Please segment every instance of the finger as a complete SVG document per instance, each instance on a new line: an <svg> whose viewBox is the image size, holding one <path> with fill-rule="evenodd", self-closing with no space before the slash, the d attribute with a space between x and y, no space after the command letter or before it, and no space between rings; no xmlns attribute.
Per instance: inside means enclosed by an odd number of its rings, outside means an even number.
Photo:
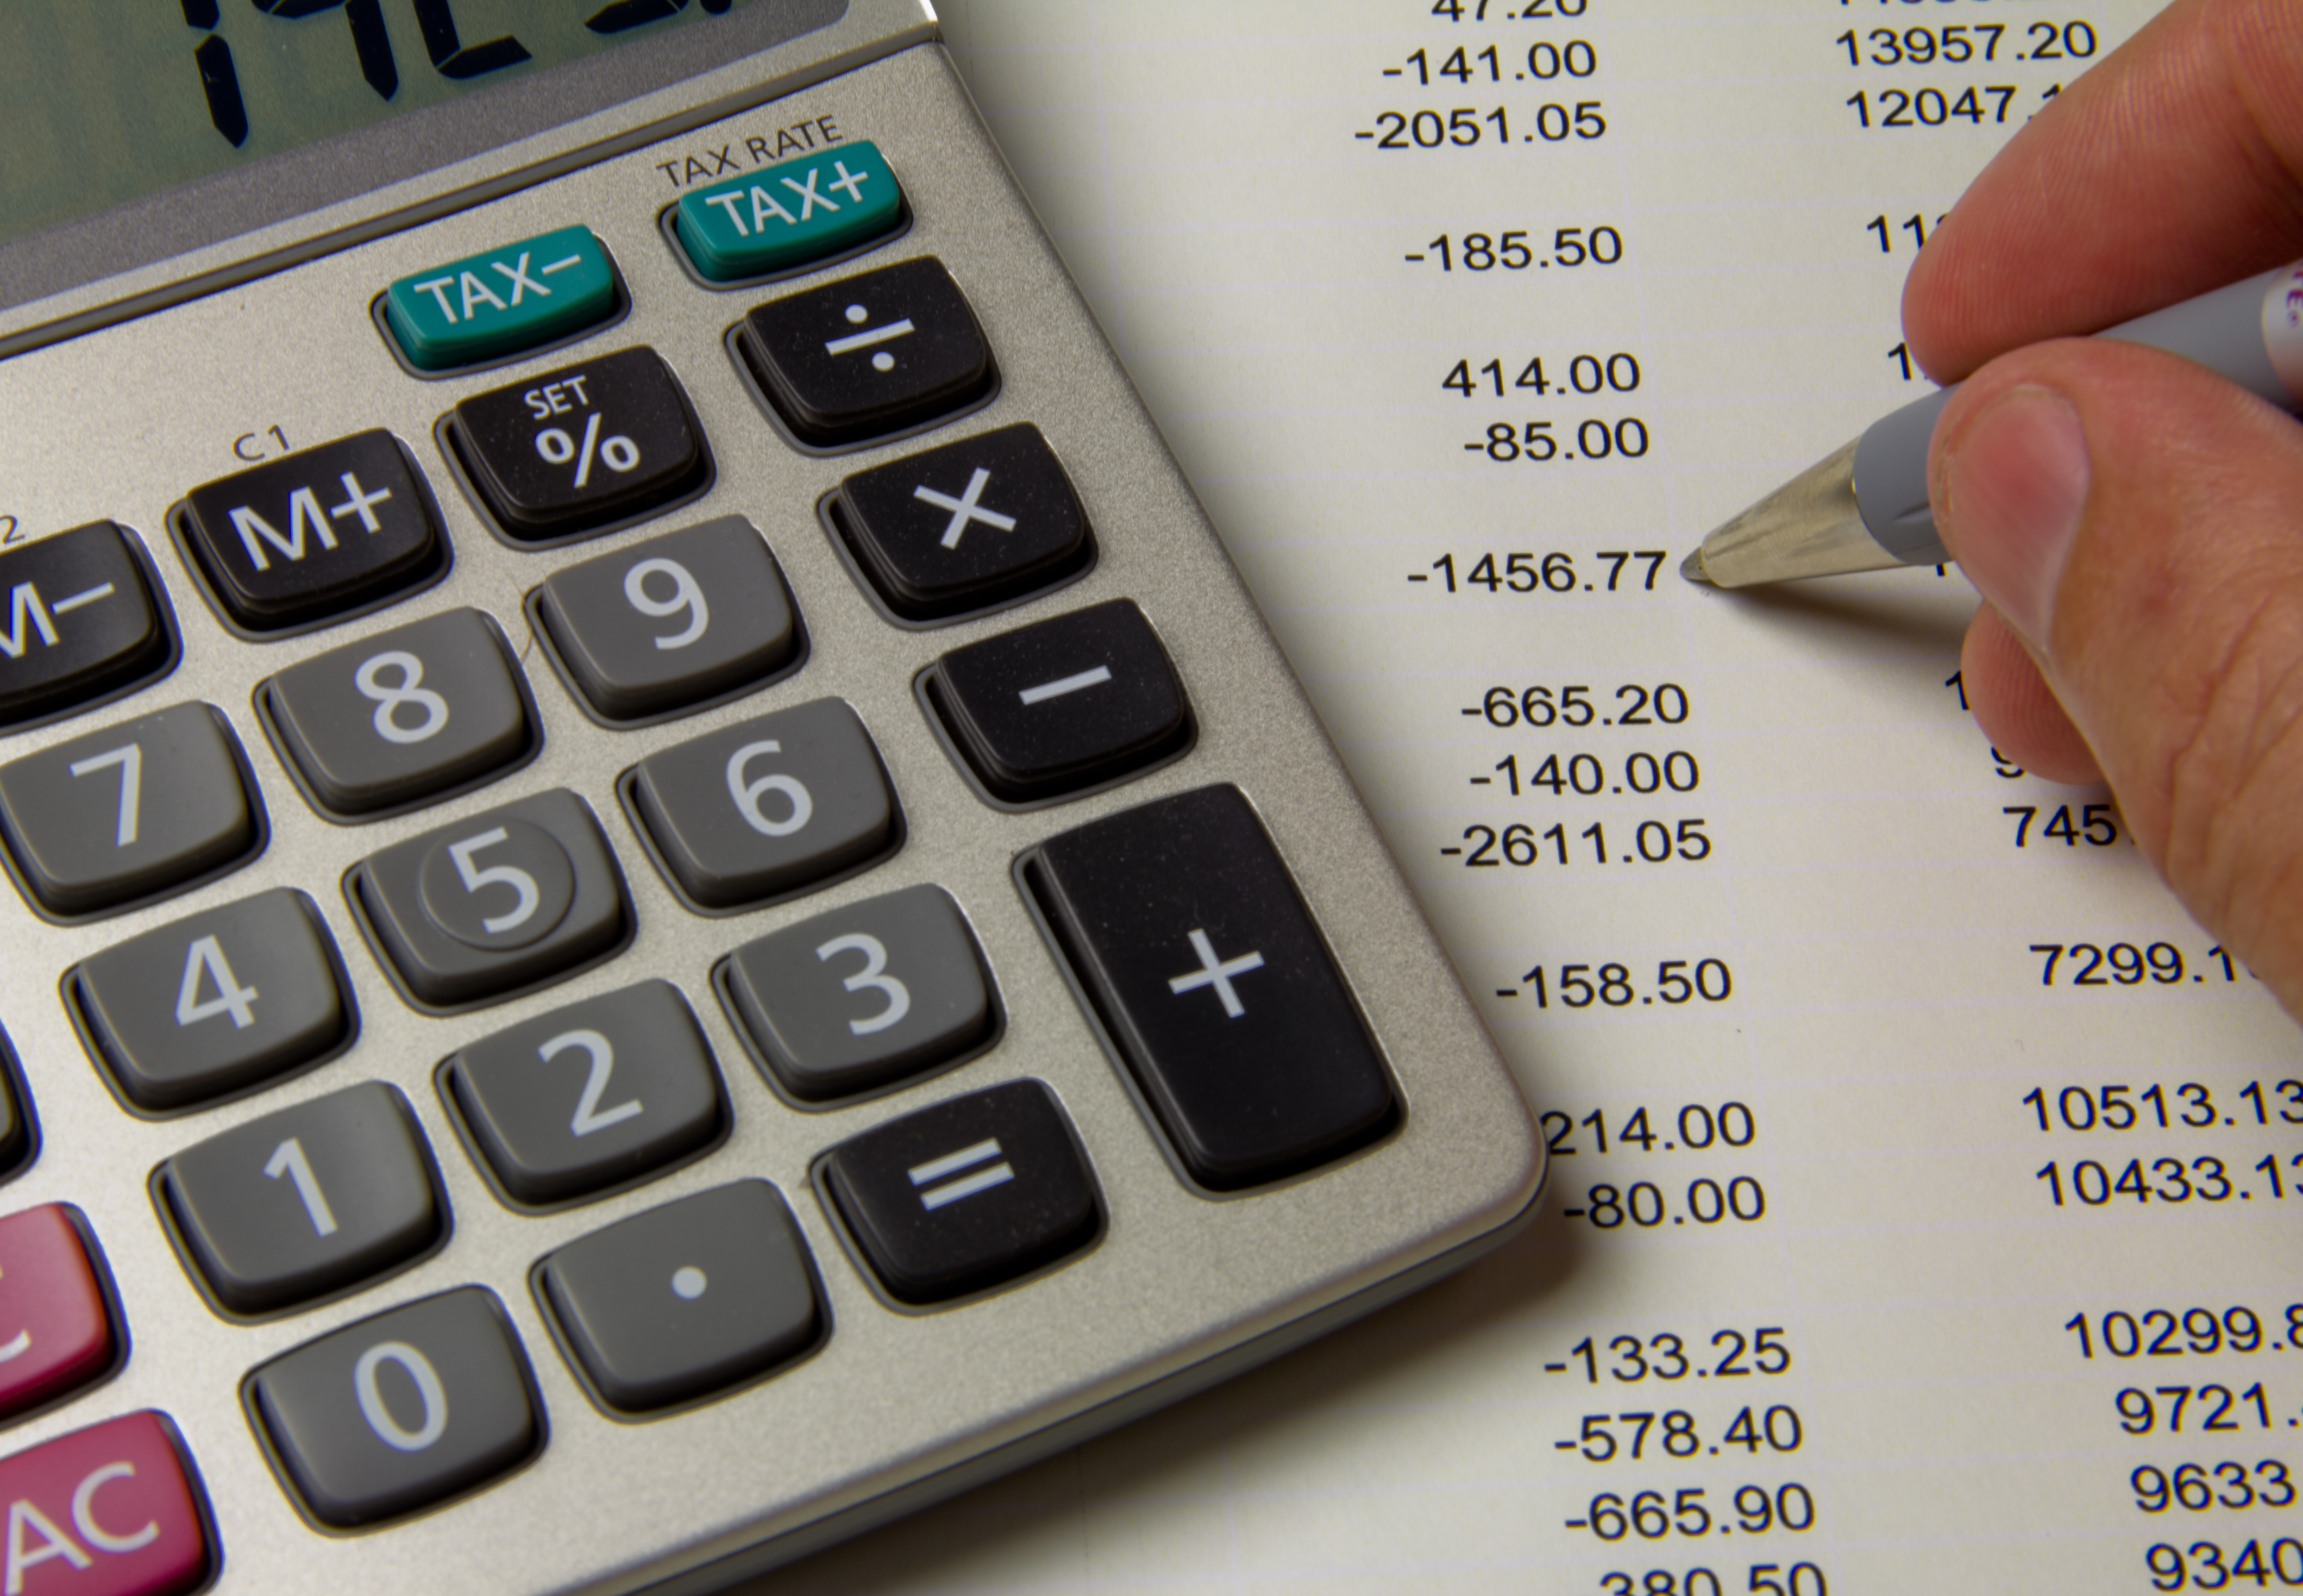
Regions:
<svg viewBox="0 0 2303 1596"><path fill-rule="evenodd" d="M1988 602L1979 608L1968 630L1961 651L1961 681L1970 710L1997 753L2045 779L2068 785L2086 785L2101 781L2104 776L2093 752L2054 696L2023 643Z"/></svg>
<svg viewBox="0 0 2303 1596"><path fill-rule="evenodd" d="M2303 0L2179 0L2127 43L2074 80L2007 143L1928 239L1904 287L1902 322L1913 356L1937 380L1952 382L2006 350L2050 337L2088 334L2303 256Z"/></svg>
<svg viewBox="0 0 2303 1596"><path fill-rule="evenodd" d="M1987 365L1948 404L1936 433L1931 484L1940 529L1966 571L2026 644L2109 779L2142 847L2192 912L2265 978L2291 1013L2303 1017L2303 425L2180 357L2092 339L2032 346Z"/></svg>

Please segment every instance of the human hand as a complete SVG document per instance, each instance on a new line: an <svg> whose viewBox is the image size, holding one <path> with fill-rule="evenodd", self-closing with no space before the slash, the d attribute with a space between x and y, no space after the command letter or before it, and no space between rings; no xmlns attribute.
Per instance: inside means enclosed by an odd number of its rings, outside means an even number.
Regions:
<svg viewBox="0 0 2303 1596"><path fill-rule="evenodd" d="M1928 477L1938 532L1987 601L1970 627L1961 660L1966 696L1996 747L2037 774L2059 782L2108 780L2141 847L2189 910L2303 1019L2303 424L2193 363L2138 346L2074 338L2303 256L2303 0L2181 0L2071 86L2011 140L1928 241L1905 287L1902 318L1912 353L1938 381L1966 380L1936 427Z"/></svg>

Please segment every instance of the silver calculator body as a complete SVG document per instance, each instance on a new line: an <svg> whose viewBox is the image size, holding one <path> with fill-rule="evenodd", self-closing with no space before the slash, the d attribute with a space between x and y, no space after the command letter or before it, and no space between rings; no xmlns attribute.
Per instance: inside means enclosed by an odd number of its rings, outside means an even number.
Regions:
<svg viewBox="0 0 2303 1596"><path fill-rule="evenodd" d="M1237 575L913 0L755 0L681 28L0 247L0 559L93 522L122 528L170 634L134 683L0 733L0 767L194 705L236 753L249 834L148 901L38 912L16 835L0 909L0 1011L29 1149L0 1192L0 1215L63 1205L95 1261L116 1345L100 1369L6 1421L0 1453L22 1457L124 1415L161 1415L191 1487L208 1562L190 1585L249 1592L705 1590L786 1561L1219 1381L1462 1266L1532 1216L1545 1159L1523 1103ZM1211 788L1243 798L1300 895L1392 1097L1383 1122L1309 1166L1211 1180L1128 1052L1130 1018L1097 993L1092 911L1067 935L1046 879L1101 862L1052 841ZM785 1214L816 1317L782 1354L637 1411L586 1375L542 1265L609 1228L738 1184ZM443 1067L491 1037L654 982L691 1013L718 1090L717 1119L683 1152L574 1195L507 1191ZM924 1109L1037 1082L1086 1174L1087 1228L1040 1260L924 1302L890 1287L832 1190L829 1155ZM957 910L990 1017L932 1067L809 1099L764 1065L728 972L737 950L899 894L932 888ZM288 1112L384 1087L431 1187L433 1232L369 1273L283 1297L230 1297L198 1253L192 1151ZM594 953L478 998L409 984L360 896L398 848L553 794L589 817L621 883L621 921ZM782 666L668 713L603 716L541 632L537 592L558 571L724 517L755 529L784 584L798 639ZM635 785L646 760L825 700L862 727L895 809L883 846L751 903L676 878ZM190 552L193 490L379 429L396 442L446 544L433 570L371 602L271 632L240 625ZM636 348L661 357L709 455L702 488L561 539L510 537L443 420L467 401ZM842 530L840 496L860 474L1024 423L1037 428L1076 494L1093 550L1036 588L924 620L893 610ZM986 785L938 693L957 649L1122 600L1139 610L1180 683L1189 728L1135 765L1068 790ZM812 445L782 423L738 346L755 309L892 265L940 262L980 325L997 377L945 415L865 440ZM296 1483L293 1437L255 1382L336 1336L375 1435L410 1464L468 1411L409 1331L357 1345L362 1325L455 1294L494 1317L527 1390L528 1438L478 1473L332 1524ZM104 1059L106 1001L221 1036L270 999L224 958L169 953L157 991L122 995L107 953L264 895L296 895L332 953L344 1030L276 1077L139 1104ZM407 666L371 668L352 715L285 704L287 673L369 639L452 616L496 641L518 688L522 752L418 798L337 809L288 743L426 724ZM392 282L569 227L586 229L613 264L617 311L570 339L440 376L409 367L378 304ZM858 248L735 287L700 277L666 214L688 189L868 141L901 186L901 223ZM56 1473L21 1587L35 1594L132 1589L142 1481L101 1458ZM1153 971L1175 1003L1244 1025L1280 970L1187 922L1230 866L1185 846L1162 864L1174 966ZM906 1165L921 1203L963 1214L1008 1168L982 1138ZM259 1186L316 1235L339 1171L283 1135ZM569 475L617 471L618 417L584 435L580 413L519 443ZM757 752L699 783L771 832L798 812ZM532 1063L596 1124L634 1098L578 1044ZM964 540L1001 537L998 472L929 490ZM868 1023L898 1005L855 933L822 962ZM102 749L67 788L98 827L122 827L126 757ZM607 1305L711 1295L673 1240ZM662 572L626 590L653 638L686 625L686 590ZM358 493L259 542L284 569L291 533L357 534ZM486 843L434 856L407 891L436 903L441 858L486 885ZM23 601L0 674L47 646ZM145 787L149 825L193 795Z"/></svg>

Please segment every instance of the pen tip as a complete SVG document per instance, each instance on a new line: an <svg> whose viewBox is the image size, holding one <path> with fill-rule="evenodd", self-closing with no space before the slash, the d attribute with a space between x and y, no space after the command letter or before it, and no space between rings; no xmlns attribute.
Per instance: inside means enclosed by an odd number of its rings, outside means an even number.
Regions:
<svg viewBox="0 0 2303 1596"><path fill-rule="evenodd" d="M1703 562L1700 548L1689 555L1681 564L1679 572L1683 578L1691 583L1707 586L1713 585Z"/></svg>

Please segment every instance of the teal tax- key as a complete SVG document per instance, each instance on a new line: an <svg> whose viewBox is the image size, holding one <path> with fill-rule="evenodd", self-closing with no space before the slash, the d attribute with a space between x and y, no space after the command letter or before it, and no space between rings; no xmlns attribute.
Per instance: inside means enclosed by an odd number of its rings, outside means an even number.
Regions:
<svg viewBox="0 0 2303 1596"><path fill-rule="evenodd" d="M477 364L539 347L611 316L618 301L615 278L603 247L586 227L570 225L411 273L392 282L385 294L384 318L406 361L421 371L439 371Z"/></svg>
<svg viewBox="0 0 2303 1596"><path fill-rule="evenodd" d="M680 243L698 273L711 281L735 281L806 265L892 231L901 220L902 195L895 176L874 144L859 140L688 192L678 202L675 224Z"/></svg>

